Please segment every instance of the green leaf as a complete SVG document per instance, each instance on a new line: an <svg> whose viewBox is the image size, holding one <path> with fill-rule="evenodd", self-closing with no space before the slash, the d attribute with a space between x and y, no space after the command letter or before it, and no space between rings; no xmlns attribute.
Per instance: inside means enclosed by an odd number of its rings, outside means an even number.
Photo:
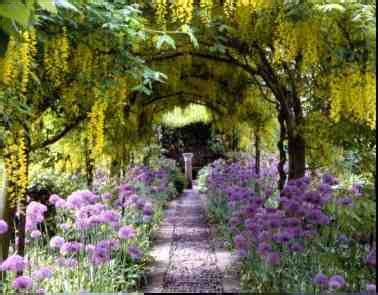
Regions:
<svg viewBox="0 0 378 295"><path fill-rule="evenodd" d="M342 13L346 11L345 7L339 4L328 4L324 5L320 5L319 8L321 11L326 12L330 12L335 11L340 12Z"/></svg>
<svg viewBox="0 0 378 295"><path fill-rule="evenodd" d="M38 4L42 9L55 14L57 13L57 9L54 0L37 0L38 2Z"/></svg>
<svg viewBox="0 0 378 295"><path fill-rule="evenodd" d="M162 45L166 43L166 44L174 49L176 49L176 47L174 39L169 36L165 34L163 35L161 35L157 41L156 47L157 49L161 49Z"/></svg>
<svg viewBox="0 0 378 295"><path fill-rule="evenodd" d="M31 10L30 10L19 0L3 0L0 4L0 16L16 21L16 22L25 27L27 27L28 26L31 14Z"/></svg>
<svg viewBox="0 0 378 295"><path fill-rule="evenodd" d="M76 12L79 12L79 10L72 4L68 1L66 0L55 0L55 5L58 7L64 8L70 10L72 10Z"/></svg>

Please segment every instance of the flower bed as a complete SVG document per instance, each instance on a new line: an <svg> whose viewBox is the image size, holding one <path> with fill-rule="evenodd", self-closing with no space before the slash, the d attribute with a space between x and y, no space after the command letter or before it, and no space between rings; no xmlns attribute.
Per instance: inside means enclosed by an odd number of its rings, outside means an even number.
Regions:
<svg viewBox="0 0 378 295"><path fill-rule="evenodd" d="M153 169L146 167L137 167L130 170L125 180L119 185L108 184L96 187L96 193L89 191L75 191L66 198L53 194L48 201L55 207L57 213L54 219L58 225L56 233L52 238L47 235L45 215L48 210L46 205L33 201L26 207L27 255L23 257L13 254L0 264L1 270L8 273L3 286L3 292L21 291L38 293L77 292L81 291L92 292L116 292L137 290L143 282L144 269L149 260L148 251L151 246L151 233L160 221L164 205L178 194L175 187L176 177L179 173L172 168L165 167ZM10 229L4 221L0 221L0 231L4 232ZM15 275L23 270L23 276Z"/></svg>
<svg viewBox="0 0 378 295"><path fill-rule="evenodd" d="M276 188L277 179L276 166L277 162L273 159L265 160L259 178L255 173L253 159L245 158L233 161L217 161L208 167L207 172L203 172L202 185L207 190L209 210L213 221L218 224L221 232L232 248L236 250L243 261L242 272L242 284L246 290L254 292L285 292L344 291L365 291L374 289L376 269L375 256L375 242L365 243L355 237L356 231L373 233L374 227L371 221L375 221L375 203L362 193L361 188L356 184L348 190L339 185L335 177L326 174L321 177L306 177L290 181L280 194ZM360 229L353 228L354 219L344 220L346 213L358 220L365 218ZM366 209L361 211L361 206Z"/></svg>

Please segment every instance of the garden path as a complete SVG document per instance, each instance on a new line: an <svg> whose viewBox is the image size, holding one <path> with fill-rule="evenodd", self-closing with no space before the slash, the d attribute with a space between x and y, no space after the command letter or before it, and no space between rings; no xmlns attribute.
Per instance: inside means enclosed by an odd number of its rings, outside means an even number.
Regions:
<svg viewBox="0 0 378 295"><path fill-rule="evenodd" d="M169 293L187 292L196 293L204 293L239 292L239 283L233 270L236 258L228 251L224 249L216 240L213 230L207 221L207 216L205 207L203 203L203 199L196 190L188 190L183 193L181 197L171 202L166 212L165 217L157 234L154 248L152 252L154 259L154 263L149 273L149 282L145 291L149 293L156 293L160 292Z"/></svg>

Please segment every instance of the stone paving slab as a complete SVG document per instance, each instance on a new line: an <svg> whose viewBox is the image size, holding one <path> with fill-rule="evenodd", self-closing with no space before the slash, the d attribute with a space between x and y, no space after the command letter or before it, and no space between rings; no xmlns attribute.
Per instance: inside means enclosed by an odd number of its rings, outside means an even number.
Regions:
<svg viewBox="0 0 378 295"><path fill-rule="evenodd" d="M234 262L231 257L231 253L223 249L219 249L214 243L213 231L207 222L207 214L199 194L194 190L186 190L180 198L174 201L169 205L160 229L155 236L155 246L151 254L154 258L155 262L152 266L149 275L149 283L145 291L148 293L212 293L235 292L239 292L238 280L228 272L229 264Z"/></svg>

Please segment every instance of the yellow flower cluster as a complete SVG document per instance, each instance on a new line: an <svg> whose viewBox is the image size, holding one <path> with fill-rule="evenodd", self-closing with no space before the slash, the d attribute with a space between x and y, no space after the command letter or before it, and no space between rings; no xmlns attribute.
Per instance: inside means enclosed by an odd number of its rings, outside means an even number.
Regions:
<svg viewBox="0 0 378 295"><path fill-rule="evenodd" d="M214 0L201 0L200 2L201 14L201 18L202 22L207 23L209 23L212 17L213 1Z"/></svg>
<svg viewBox="0 0 378 295"><path fill-rule="evenodd" d="M227 17L230 18L234 18L237 22L240 15L245 13L250 14L251 11L254 11L259 9L268 8L272 6L272 0L225 0L224 3L224 11Z"/></svg>
<svg viewBox="0 0 378 295"><path fill-rule="evenodd" d="M79 44L75 51L73 55L73 65L78 73L79 73L84 76L81 78L89 80L92 79L92 75L94 66L94 59L93 52L91 49L84 45Z"/></svg>
<svg viewBox="0 0 378 295"><path fill-rule="evenodd" d="M283 21L278 25L276 33L277 33L275 43L275 53L274 60L277 62L284 61L289 62L294 60L299 53L302 53L304 60L303 64L306 66L314 64L319 60L321 45L319 42L320 38L320 32L316 22L306 22L292 23Z"/></svg>
<svg viewBox="0 0 378 295"><path fill-rule="evenodd" d="M86 90L82 88L82 86L79 81L75 81L62 88L61 93L61 98L62 96L64 102L63 105L64 110L67 117L68 118L76 118L79 114L79 105L77 101L78 97L83 97L85 91Z"/></svg>
<svg viewBox="0 0 378 295"><path fill-rule="evenodd" d="M25 140L25 137L21 131L19 135L14 144L11 145L6 148L6 154L8 155L5 160L5 167L9 182L8 190L10 205L11 208L15 208L23 204L24 198L26 198L27 189L28 181L28 170ZM25 209L19 207L20 211L21 210Z"/></svg>
<svg viewBox="0 0 378 295"><path fill-rule="evenodd" d="M173 19L178 21L184 24L188 24L191 23L193 16L193 0L176 0L175 2L171 4L171 7Z"/></svg>
<svg viewBox="0 0 378 295"><path fill-rule="evenodd" d="M17 42L12 36L10 39L8 45L6 54L2 66L2 71L3 75L2 80L5 85L14 88L18 87L21 92L26 92L31 72L31 67L35 56L37 52L36 45L37 45L36 36L36 30L31 30L22 32L21 37L21 42Z"/></svg>
<svg viewBox="0 0 378 295"><path fill-rule="evenodd" d="M105 142L104 126L105 124L105 113L107 106L105 102L97 100L92 107L91 111L88 115L89 120L88 125L89 139L89 143L91 154L91 158L94 159L102 153Z"/></svg>
<svg viewBox="0 0 378 295"><path fill-rule="evenodd" d="M224 5L224 11L227 17L232 18L232 17L234 14L236 6L235 0L225 0Z"/></svg>
<svg viewBox="0 0 378 295"><path fill-rule="evenodd" d="M340 74L330 79L331 101L331 118L336 122L340 120L341 114L352 117L353 120L368 125L371 129L375 129L376 121L376 80L374 74L370 73L362 73L360 70L350 67Z"/></svg>
<svg viewBox="0 0 378 295"><path fill-rule="evenodd" d="M62 34L46 42L45 41L44 56L44 65L49 78L54 84L54 86L59 86L63 81L65 76L69 70L69 66L68 59L70 55L70 48L69 41L67 35L66 28L63 28Z"/></svg>
<svg viewBox="0 0 378 295"><path fill-rule="evenodd" d="M13 84L16 80L17 75L18 77L18 68L17 61L18 57L17 55L18 51L17 47L17 43L14 38L15 37L11 37L9 41L6 54L2 66L3 77L2 78L4 84L8 86L13 86L12 83L13 81Z"/></svg>
<svg viewBox="0 0 378 295"><path fill-rule="evenodd" d="M156 17L156 23L160 25L164 25L166 21L165 16L166 18L167 10L167 0L154 0L154 4Z"/></svg>

